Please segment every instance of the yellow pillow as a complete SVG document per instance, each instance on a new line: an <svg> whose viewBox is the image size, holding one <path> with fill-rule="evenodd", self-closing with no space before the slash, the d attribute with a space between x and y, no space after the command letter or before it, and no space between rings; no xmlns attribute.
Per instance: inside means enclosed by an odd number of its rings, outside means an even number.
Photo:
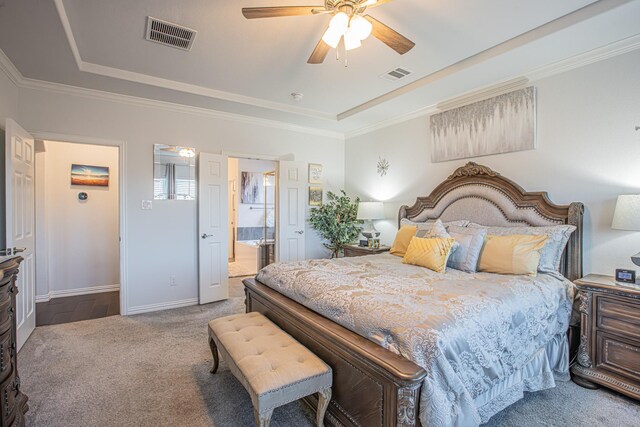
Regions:
<svg viewBox="0 0 640 427"><path fill-rule="evenodd" d="M411 240L415 235L417 230L417 226L403 225L399 230L396 235L395 239L390 249L390 253L397 256L404 256Z"/></svg>
<svg viewBox="0 0 640 427"><path fill-rule="evenodd" d="M444 272L446 269L446 265L453 245L455 240L451 238L425 238L413 237L403 258L403 263L425 267L437 272Z"/></svg>
<svg viewBox="0 0 640 427"><path fill-rule="evenodd" d="M504 236L486 235L484 246L480 255L479 266L478 271L502 274L527 275L535 276L536 275L542 249L547 241L547 237L542 235L510 235Z"/></svg>

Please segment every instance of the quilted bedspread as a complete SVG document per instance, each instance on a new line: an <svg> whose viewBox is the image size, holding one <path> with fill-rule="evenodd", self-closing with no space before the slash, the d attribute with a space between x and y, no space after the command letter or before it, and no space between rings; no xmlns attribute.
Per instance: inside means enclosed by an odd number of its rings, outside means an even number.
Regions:
<svg viewBox="0 0 640 427"><path fill-rule="evenodd" d="M272 264L258 273L257 280L337 323L425 368L428 374L423 385L420 401L420 420L423 426L479 425L504 408L522 397L524 391L535 391L555 386L554 379L568 379L568 347L565 334L568 328L573 300L573 284L559 275L540 274L536 277L478 273L472 274L450 269L444 274L415 266L402 264L401 258L386 254L331 260L310 260Z"/></svg>

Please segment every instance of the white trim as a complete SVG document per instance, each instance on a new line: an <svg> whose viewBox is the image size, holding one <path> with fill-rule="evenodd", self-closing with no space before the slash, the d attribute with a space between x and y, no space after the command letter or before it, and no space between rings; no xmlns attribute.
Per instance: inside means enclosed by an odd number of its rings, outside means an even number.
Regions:
<svg viewBox="0 0 640 427"><path fill-rule="evenodd" d="M60 19L79 70L85 72L153 86L169 89L216 99L221 99L253 106L264 108L336 122L336 116L332 114L323 112L289 105L257 98L209 88L135 72L83 61L81 56L62 0L54 0Z"/></svg>
<svg viewBox="0 0 640 427"><path fill-rule="evenodd" d="M144 305L140 306L130 307L128 311L128 315L159 311L163 310L183 307L197 305L198 303L198 298L192 298L188 299L169 302Z"/></svg>
<svg viewBox="0 0 640 427"><path fill-rule="evenodd" d="M119 221L120 251L119 255L120 261L120 315L128 315L128 285L127 250L127 228L126 224L127 200L126 196L127 182L127 158L126 153L127 145L124 141L82 136L39 131L32 131L31 134L35 139L66 142L81 144L112 146L117 146L119 150Z"/></svg>
<svg viewBox="0 0 640 427"><path fill-rule="evenodd" d="M449 103L463 98L471 100L479 100L490 91L498 91L504 86L512 83L519 79L528 79L529 83L566 72L575 69L605 60L640 49L640 34L638 34L574 56L517 76L505 80L501 83L485 86L476 90L460 94L434 105L427 106L413 112L393 117L379 123L344 133L346 140L369 133L422 116L427 116L441 111L437 106L444 106L451 108Z"/></svg>
<svg viewBox="0 0 640 427"><path fill-rule="evenodd" d="M120 289L120 284L114 284L112 285L104 285L89 287L65 290L51 291L47 294L43 295L36 295L36 303L42 302L46 302L54 298L74 296L92 294L116 291Z"/></svg>
<svg viewBox="0 0 640 427"><path fill-rule="evenodd" d="M440 111L444 111L456 108L504 94L518 89L522 89L528 86L530 80L521 77L496 84L483 88L479 88L469 93L438 103L436 107Z"/></svg>

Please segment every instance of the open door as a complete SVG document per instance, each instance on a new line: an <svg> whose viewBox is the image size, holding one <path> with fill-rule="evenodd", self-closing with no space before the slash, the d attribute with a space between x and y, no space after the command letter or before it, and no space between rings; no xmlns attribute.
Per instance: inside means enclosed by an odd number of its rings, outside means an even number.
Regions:
<svg viewBox="0 0 640 427"><path fill-rule="evenodd" d="M277 261L293 261L305 259L305 238L306 202L307 198L306 187L307 163L302 162L280 161L278 182L279 194L279 221L277 241L278 245Z"/></svg>
<svg viewBox="0 0 640 427"><path fill-rule="evenodd" d="M199 242L199 303L204 304L229 298L228 281L228 205L228 160L227 156L204 153L200 153L199 160L199 197L198 206L199 220L198 236Z"/></svg>
<svg viewBox="0 0 640 427"><path fill-rule="evenodd" d="M6 232L6 254L19 253L24 258L16 281L18 292L16 299L17 347L18 351L35 329L35 264L34 254L35 244L34 221L35 204L34 183L34 173L35 145L33 137L12 120L6 119L5 138Z"/></svg>

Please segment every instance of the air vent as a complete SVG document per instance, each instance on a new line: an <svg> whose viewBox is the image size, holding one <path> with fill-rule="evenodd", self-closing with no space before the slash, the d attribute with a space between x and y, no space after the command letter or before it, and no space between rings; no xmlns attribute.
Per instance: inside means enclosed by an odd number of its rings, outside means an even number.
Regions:
<svg viewBox="0 0 640 427"><path fill-rule="evenodd" d="M155 42L165 45L185 50L190 50L192 46L197 33L196 31L176 24L160 20L149 16L147 20L146 39Z"/></svg>
<svg viewBox="0 0 640 427"><path fill-rule="evenodd" d="M396 81L402 79L411 74L412 74L412 72L403 68L398 67L398 68L393 69L386 73L381 75L380 77L384 79L392 81Z"/></svg>

